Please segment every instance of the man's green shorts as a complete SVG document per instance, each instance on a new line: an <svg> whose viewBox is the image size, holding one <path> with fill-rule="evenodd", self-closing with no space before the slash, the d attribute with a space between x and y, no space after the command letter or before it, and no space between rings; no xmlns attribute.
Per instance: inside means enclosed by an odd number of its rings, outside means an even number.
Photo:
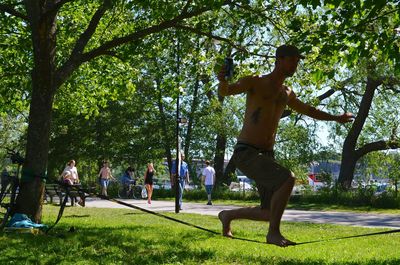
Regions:
<svg viewBox="0 0 400 265"><path fill-rule="evenodd" d="M255 182L260 196L261 204L261 208L266 209L270 209L271 199L274 192L279 189L288 178L292 176L292 172L286 168L278 164L275 160L273 150L269 151L260 149L251 145L241 143L237 143L235 146L234 153L232 158L237 168L245 174L249 178L253 179Z"/></svg>

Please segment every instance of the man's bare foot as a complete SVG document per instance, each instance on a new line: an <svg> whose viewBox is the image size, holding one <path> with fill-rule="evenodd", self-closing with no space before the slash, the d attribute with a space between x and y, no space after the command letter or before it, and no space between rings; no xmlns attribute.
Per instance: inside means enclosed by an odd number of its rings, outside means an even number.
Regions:
<svg viewBox="0 0 400 265"><path fill-rule="evenodd" d="M289 246L296 245L296 243L289 240L283 237L279 232L277 233L269 232L266 238L267 245L268 244L273 244L281 247L285 247Z"/></svg>
<svg viewBox="0 0 400 265"><path fill-rule="evenodd" d="M222 224L222 232L223 236L229 237L233 237L231 230L230 223L231 220L225 215L227 215L226 211L221 211L218 215L218 217L220 220Z"/></svg>

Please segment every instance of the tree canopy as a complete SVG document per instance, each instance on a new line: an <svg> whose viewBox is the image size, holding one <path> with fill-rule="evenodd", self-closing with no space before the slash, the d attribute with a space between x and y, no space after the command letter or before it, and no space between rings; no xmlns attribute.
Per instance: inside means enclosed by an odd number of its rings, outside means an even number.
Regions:
<svg viewBox="0 0 400 265"><path fill-rule="evenodd" d="M284 42L298 45L307 56L296 77L287 82L302 100L333 112L351 111L358 114L353 126L331 127L344 143L343 158L355 163L361 155L373 150L398 147L398 133L399 115L394 103L399 101L399 1L269 1L165 1L101 0L89 2L77 0L41 1L24 1L8 0L0 4L0 59L0 113L16 120L25 120L29 126L26 132L20 133L26 141L26 162L24 166L21 193L18 200L20 210L40 219L40 202L43 191L42 179L53 172L72 156L88 163L106 158L121 164L142 163L149 159L172 159L174 146L175 107L177 98L181 95L181 114L189 118L189 123L181 127L185 151L191 157L214 158L222 171L225 152L233 143L242 122L244 97L238 96L224 99L217 96L215 73L225 56L232 55L237 65L235 78L250 74L260 74L273 68L275 48ZM291 166L305 163L312 158L317 143L314 137L317 126L303 117L293 114L282 122L277 148L280 158ZM343 172L343 180L349 180L350 172Z"/></svg>

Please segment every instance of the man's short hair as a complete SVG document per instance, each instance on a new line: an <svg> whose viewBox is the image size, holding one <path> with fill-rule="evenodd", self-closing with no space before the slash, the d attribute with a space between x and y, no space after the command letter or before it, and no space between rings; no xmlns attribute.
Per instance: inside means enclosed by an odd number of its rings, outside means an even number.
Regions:
<svg viewBox="0 0 400 265"><path fill-rule="evenodd" d="M207 166L210 165L210 161L208 160L206 160L205 163Z"/></svg>
<svg viewBox="0 0 400 265"><path fill-rule="evenodd" d="M302 59L303 59L306 57L302 55L301 54L299 50L296 46L292 45L280 45L276 50L275 56L276 58L283 57L298 57Z"/></svg>

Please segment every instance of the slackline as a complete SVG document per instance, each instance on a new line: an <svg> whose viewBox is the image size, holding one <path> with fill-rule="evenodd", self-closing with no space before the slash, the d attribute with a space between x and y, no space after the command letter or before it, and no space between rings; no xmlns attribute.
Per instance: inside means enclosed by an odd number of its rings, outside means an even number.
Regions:
<svg viewBox="0 0 400 265"><path fill-rule="evenodd" d="M149 210L121 201L117 199L110 198L99 195L100 198L108 200L112 202L120 204L130 208L132 208L151 214L173 221L182 224L202 230L211 233L215 235L221 235L221 233L199 226L190 223L168 216ZM325 242L339 240L354 238L370 236L388 234L396 233L400 232L400 229L394 229L396 230L391 230L371 233L334 238L328 239L317 240L304 242L295 243L295 245L287 245L289 246L293 246ZM230 237L228 238L238 240L256 243L266 244L266 242L262 241L244 238L238 237Z"/></svg>
<svg viewBox="0 0 400 265"><path fill-rule="evenodd" d="M140 207L132 204L130 204L114 198L110 198L106 196L97 194L83 189L79 188L79 190L93 195L100 198L131 208L150 214L154 215L188 226L204 231L208 232L215 235L221 235L221 233L181 220L156 212L146 209ZM325 242L339 240L362 237L378 235L397 233L400 232L400 229L394 229L396 230L391 230L357 235L341 237L328 239L324 239L304 242L295 243L294 245L287 245L289 246L293 246ZM61 218L65 207L70 190L68 187L67 190L66 195L62 203L56 222L51 226L47 229L46 234L56 225ZM262 244L266 244L266 242L262 241L232 236L227 238L238 240Z"/></svg>

